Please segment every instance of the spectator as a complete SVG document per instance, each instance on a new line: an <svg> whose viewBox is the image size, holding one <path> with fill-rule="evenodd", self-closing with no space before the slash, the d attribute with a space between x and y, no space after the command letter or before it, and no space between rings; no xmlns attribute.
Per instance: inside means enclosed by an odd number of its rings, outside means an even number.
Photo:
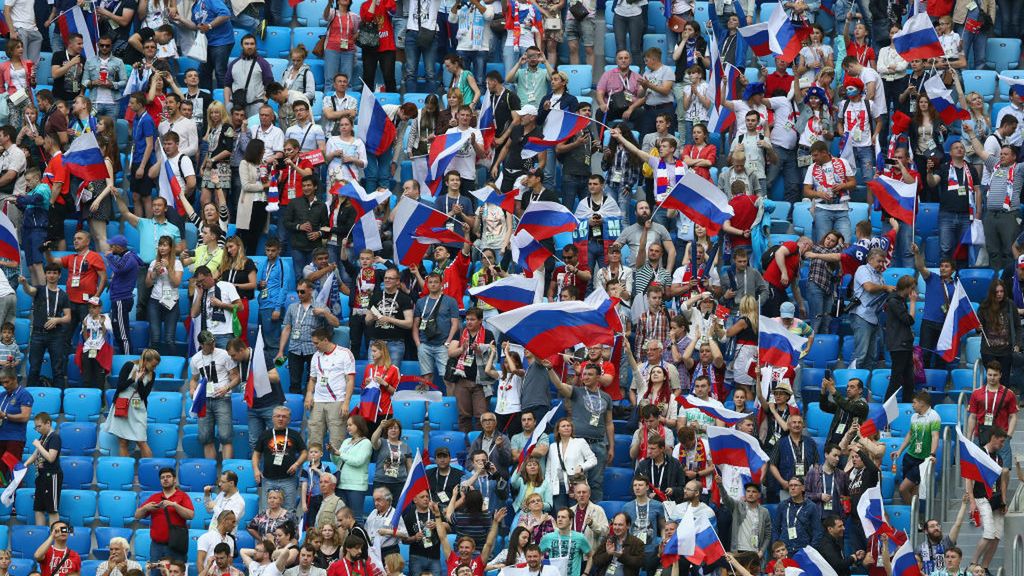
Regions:
<svg viewBox="0 0 1024 576"><path fill-rule="evenodd" d="M265 506L262 506L261 512L252 519L247 526L247 530L257 542L270 538L276 529L286 524L295 524L296 517L293 511L284 507L285 501L285 492L278 488L264 488Z"/></svg>
<svg viewBox="0 0 1024 576"><path fill-rule="evenodd" d="M344 436L342 429L345 409L349 406L354 387L355 361L351 351L346 348L335 345L331 340L331 331L322 327L314 330L311 339L316 350L310 362L309 380L307 384L304 405L309 415L308 425L309 429L308 439L310 443L320 444L324 438L324 428L327 427L332 445L340 445Z"/></svg>
<svg viewBox="0 0 1024 576"><path fill-rule="evenodd" d="M138 571L142 572L142 567L137 561L128 559L128 555L131 549L127 540L122 537L115 537L110 539L107 545L109 552L108 558L97 567L97 574L104 576L126 576L131 571Z"/></svg>
<svg viewBox="0 0 1024 576"><path fill-rule="evenodd" d="M42 576L76 576L80 574L82 562L80 555L68 546L69 535L73 533L73 527L61 520L51 523L48 537L40 543L33 555L33 559L40 564ZM153 544L157 544L154 540Z"/></svg>
<svg viewBox="0 0 1024 576"><path fill-rule="evenodd" d="M289 379L292 393L301 393L301 383L308 381L307 371L311 366L311 361L316 349L312 341L312 331L327 326L337 326L339 323L336 317L325 308L314 305L312 295L313 287L310 281L303 279L298 282L297 292L299 297L298 302L290 304L284 318L284 324L275 361L285 358L285 350L288 350Z"/></svg>
<svg viewBox="0 0 1024 576"><path fill-rule="evenodd" d="M29 346L29 369L28 378L30 382L38 382L44 353L48 352L53 370L54 383L61 387L65 386L65 373L67 358L68 325L72 323L72 312L67 293L56 285L60 277L60 266L54 262L50 262L44 267L46 282L45 286L32 286L25 278L21 278L21 285L26 294L33 298L32 317L32 331Z"/></svg>
<svg viewBox="0 0 1024 576"><path fill-rule="evenodd" d="M217 483L218 493L215 498L211 498L214 486L205 486L203 490L204 494L204 506L211 515L211 520L209 530L214 530L221 515L225 511L231 511L237 520L245 517L245 502L237 487L238 477L235 472L229 470L222 473L218 478Z"/></svg>
<svg viewBox="0 0 1024 576"><path fill-rule="evenodd" d="M793 485L789 480L795 477L801 479L800 486L801 495L805 494L803 480L812 465L818 464L818 456L817 445L814 439L808 436L804 436L804 417L799 414L792 414L787 420L788 434L782 437L778 444L778 449L774 452L770 466L771 475L775 482L769 482L770 487L776 486L785 491L787 486L791 489ZM783 500L782 495L778 495L769 492L767 501L771 502L778 498ZM794 497L790 489L790 498Z"/></svg>
<svg viewBox="0 0 1024 576"><path fill-rule="evenodd" d="M899 278L895 290L891 291L884 305L887 321L885 335L885 343L890 353L892 376L884 398L888 398L898 390L902 389L902 402L913 398L916 383L913 363L914 341L913 330L917 296L917 282L913 276L905 275Z"/></svg>
<svg viewBox="0 0 1024 576"><path fill-rule="evenodd" d="M160 361L160 355L156 350L148 349L142 352L138 360L123 364L119 375L113 401L103 426L105 431L118 438L120 456L130 456L129 442L136 442L140 455L145 458L152 457L153 453L147 442L147 419L148 398L153 388L156 376L155 370Z"/></svg>
<svg viewBox="0 0 1024 576"><path fill-rule="evenodd" d="M1006 511L1006 497L1009 477L1006 462L1001 455L1006 449L1008 433L997 424L989 430L988 439L982 447L987 455L1004 468L990 494L989 488L971 479L966 479L965 484L966 491L974 497L970 507L972 516L976 514L980 517L982 532L982 540L975 552L974 561L987 570L1002 537Z"/></svg>
<svg viewBox="0 0 1024 576"><path fill-rule="evenodd" d="M365 520L365 528L370 535L374 546L381 550L381 557L399 553L399 548L396 530L391 527L392 516L397 513L392 504L393 499L391 491L386 487L376 487L373 492L374 509Z"/></svg>
<svg viewBox="0 0 1024 576"><path fill-rule="evenodd" d="M386 347L390 361L398 364L405 359L406 341L412 333L414 303L408 294L400 289L400 273L396 268L384 271L382 285L377 286L369 297L369 307L365 319L370 337L376 341L382 341Z"/></svg>
<svg viewBox="0 0 1024 576"><path fill-rule="evenodd" d="M173 525L185 530L188 523L194 516L194 511L190 497L178 488L176 474L173 468L167 467L159 470L159 479L161 490L146 499L135 513L135 519L150 518L151 528L150 558L156 558L186 561L187 549L178 549L179 541L172 533L180 534L180 531L170 529ZM146 360L139 360L141 365Z"/></svg>
<svg viewBox="0 0 1024 576"><path fill-rule="evenodd" d="M373 434L370 440L375 454L376 467L373 482L375 488L385 487L394 499L401 494L404 483L404 479L412 468L412 453L409 446L402 438L402 425L396 418L383 421Z"/></svg>
<svg viewBox="0 0 1024 576"><path fill-rule="evenodd" d="M453 298L441 293L442 277L437 271L428 275L424 283L427 293L417 301L414 310L413 331L413 341L418 351L421 376L436 381L436 374L445 375L449 348L459 332L458 304Z"/></svg>
<svg viewBox="0 0 1024 576"><path fill-rule="evenodd" d="M203 576L212 576L211 571L215 566L216 547L222 544L228 545L231 551L230 555L234 556L234 545L236 541L235 532L237 524L237 517L232 510L224 510L213 518L214 525L198 539L196 565Z"/></svg>
<svg viewBox="0 0 1024 576"><path fill-rule="evenodd" d="M218 84L230 89L224 90L225 106L233 105L245 107L247 116L256 115L267 100L266 89L274 80L270 65L263 57L257 54L255 36L248 34L241 39L241 55L225 67L223 81L221 77L222 72L218 70ZM218 62L219 66L224 66L225 58L223 62Z"/></svg>
<svg viewBox="0 0 1024 576"><path fill-rule="evenodd" d="M376 74L379 66L384 82L384 91L389 92L398 92L395 75L396 41L393 20L397 7L394 0L372 0L361 5L359 14L360 22L375 22L379 38L376 44L363 44L359 46L363 51L362 56L364 65L362 81L365 86L376 87Z"/></svg>
<svg viewBox="0 0 1024 576"><path fill-rule="evenodd" d="M314 564L316 556L319 550L310 543L305 543L299 551L298 561L297 565L285 570L284 576L326 576L326 570Z"/></svg>
<svg viewBox="0 0 1024 576"><path fill-rule="evenodd" d="M255 479L263 488L261 507L269 503L268 493L272 491L279 492L281 500L275 505L279 507L284 506L287 513L292 513L297 503L298 493L298 473L307 457L306 444L299 433L288 427L291 417L291 410L286 406L278 406L273 412L273 428L264 432L253 451L252 461ZM261 536L264 536L272 530L262 530Z"/></svg>
<svg viewBox="0 0 1024 576"><path fill-rule="evenodd" d="M847 380L845 397L840 395L837 388L835 379L830 376L823 379L821 385L821 399L820 406L824 412L834 414L825 441L826 445L832 444L837 445L852 427L855 422L862 422L867 418L869 406L864 394L864 382L857 378L851 378ZM887 393L886 398L890 397Z"/></svg>
<svg viewBox="0 0 1024 576"><path fill-rule="evenodd" d="M33 508L37 525L50 525L59 521L58 510L63 484L63 472L60 464L61 438L53 428L49 413L41 412L33 418L34 428L40 437L32 440L33 452L25 462L26 468L36 463L37 469Z"/></svg>
<svg viewBox="0 0 1024 576"><path fill-rule="evenodd" d="M936 570L943 570L946 566L946 552L956 547L959 534L969 502L973 501L973 495L966 493L963 496L961 506L948 535L943 535L941 522L934 519L928 519L924 525L925 540L917 546L917 555L921 560L922 570L933 574Z"/></svg>

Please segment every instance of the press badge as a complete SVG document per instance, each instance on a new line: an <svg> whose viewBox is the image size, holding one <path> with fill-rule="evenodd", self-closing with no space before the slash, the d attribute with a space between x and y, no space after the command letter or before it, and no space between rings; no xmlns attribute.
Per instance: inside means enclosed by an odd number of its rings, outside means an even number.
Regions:
<svg viewBox="0 0 1024 576"><path fill-rule="evenodd" d="M787 532L789 540L793 540L797 538L797 531L796 527L789 527Z"/></svg>
<svg viewBox="0 0 1024 576"><path fill-rule="evenodd" d="M987 426L992 426L994 421L994 415L990 413L985 415L984 420L984 425Z"/></svg>

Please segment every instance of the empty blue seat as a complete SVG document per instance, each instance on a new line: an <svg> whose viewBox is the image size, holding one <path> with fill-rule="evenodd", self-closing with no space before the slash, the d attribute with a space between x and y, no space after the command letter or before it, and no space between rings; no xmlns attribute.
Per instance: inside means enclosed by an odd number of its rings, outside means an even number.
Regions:
<svg viewBox="0 0 1024 576"><path fill-rule="evenodd" d="M60 463L63 473L63 484L65 489L90 489L93 481L93 462L91 457L83 456L68 456L60 458Z"/></svg>
<svg viewBox="0 0 1024 576"><path fill-rule="evenodd" d="M808 433L815 437L821 437L828 433L832 421L833 415L829 413L824 412L818 402L812 402L807 405L806 414L806 425L809 430Z"/></svg>
<svg viewBox="0 0 1024 576"><path fill-rule="evenodd" d="M620 434L616 433L614 437L615 447L615 457L612 466L619 467L626 467L635 466L635 462L631 458L629 454L630 445L632 441L632 435L628 434Z"/></svg>
<svg viewBox="0 0 1024 576"><path fill-rule="evenodd" d="M606 467L604 475L604 498L611 500L627 501L633 499L632 486L632 480L634 475L634 471L632 467Z"/></svg>
<svg viewBox="0 0 1024 576"><path fill-rule="evenodd" d="M833 368L837 361L839 350L839 339L838 335L830 334L819 334L814 337L814 340L810 350L803 359L803 362L806 366L815 367Z"/></svg>
<svg viewBox="0 0 1024 576"><path fill-rule="evenodd" d="M192 503L194 511L194 517L188 522L188 526L193 529L209 529L212 513L207 510L205 504L205 494L201 491L188 491L187 493Z"/></svg>
<svg viewBox="0 0 1024 576"><path fill-rule="evenodd" d="M15 526L11 528L11 552L13 558L23 558L32 559L36 549L49 537L49 528L44 526Z"/></svg>
<svg viewBox="0 0 1024 576"><path fill-rule="evenodd" d="M96 448L97 432L98 427L95 423L87 422L65 422L60 425L59 432L62 442L62 454L69 455L92 455Z"/></svg>
<svg viewBox="0 0 1024 576"><path fill-rule="evenodd" d="M183 394L175 392L152 392L148 398L147 407L147 415L149 420L155 423L164 424L177 424L181 421L183 402Z"/></svg>
<svg viewBox="0 0 1024 576"><path fill-rule="evenodd" d="M897 418L890 423L890 429L893 436L902 441L901 437L905 435L909 432L910 422L913 411L910 403L898 403L899 412Z"/></svg>
<svg viewBox="0 0 1024 576"><path fill-rule="evenodd" d="M862 382L862 387L867 387L871 373L869 370L859 369L839 369L834 371L834 376L837 389L845 391L851 379L858 379Z"/></svg>
<svg viewBox="0 0 1024 576"><path fill-rule="evenodd" d="M97 461L96 468L96 486L101 490L131 490L134 483L134 470L135 458L111 456L105 457L101 456Z"/></svg>
<svg viewBox="0 0 1024 576"><path fill-rule="evenodd" d="M870 382L870 389L871 397L868 401L875 402L881 402L885 400L884 396L890 381L891 373L891 369L876 369L872 371Z"/></svg>
<svg viewBox="0 0 1024 576"><path fill-rule="evenodd" d="M997 83L997 73L993 70L962 70L963 86L965 93L973 91L977 92L983 97L986 102L990 102L995 98Z"/></svg>
<svg viewBox="0 0 1024 576"><path fill-rule="evenodd" d="M316 23L310 23L310 26L293 28L291 36L291 47L295 47L299 44L303 44L307 47L313 46L318 42L320 35L324 29L316 25ZM283 56L267 52L269 55L287 58L287 53Z"/></svg>
<svg viewBox="0 0 1024 576"><path fill-rule="evenodd" d="M147 427L147 437L148 443L155 457L172 457L176 456L178 445L178 426L175 424L149 424Z"/></svg>
<svg viewBox="0 0 1024 576"><path fill-rule="evenodd" d="M593 85L593 69L591 65L585 64L579 65L569 65L559 66L558 70L566 73L569 78L567 89L570 94L579 97L590 93Z"/></svg>
<svg viewBox="0 0 1024 576"><path fill-rule="evenodd" d="M981 336L968 336L965 340L963 351L963 355L968 366L972 366L976 361L980 360L981 355L980 351L981 347ZM983 370L980 374L983 382L986 374Z"/></svg>
<svg viewBox="0 0 1024 576"><path fill-rule="evenodd" d="M821 387L821 383L825 372L825 368L817 368L805 367L800 370L799 374L801 394L801 401L805 404L818 401L820 397Z"/></svg>
<svg viewBox="0 0 1024 576"><path fill-rule="evenodd" d="M247 493L256 494L257 488L254 478L251 460L234 459L224 460L222 464L222 472L231 471L235 472L238 476L238 490L243 493Z"/></svg>
<svg viewBox="0 0 1024 576"><path fill-rule="evenodd" d="M987 295L990 286L995 277L995 271L990 268L972 268L959 270L959 278L968 297L973 303L980 303Z"/></svg>
<svg viewBox="0 0 1024 576"><path fill-rule="evenodd" d="M150 530L148 529L139 529L134 532L134 538L131 543L136 561L143 563L150 560L150 548L152 541L150 534Z"/></svg>
<svg viewBox="0 0 1024 576"><path fill-rule="evenodd" d="M67 420L86 422L84 421L94 422L98 421L101 410L102 404L101 390L94 388L69 388L64 391L64 415Z"/></svg>
<svg viewBox="0 0 1024 576"><path fill-rule="evenodd" d="M430 422L431 431L436 431L457 430L458 414L454 397L444 397L441 402L432 402L427 405L427 417Z"/></svg>
<svg viewBox="0 0 1024 576"><path fill-rule="evenodd" d="M159 478L159 471L164 468L175 468L175 460L171 458L143 458L138 461L138 480L141 489L145 491L155 491L161 489Z"/></svg>
<svg viewBox="0 0 1024 576"><path fill-rule="evenodd" d="M944 391L949 374L946 370L936 369L925 369L925 373L926 379L925 386L932 390L940 391Z"/></svg>
<svg viewBox="0 0 1024 576"><path fill-rule="evenodd" d="M938 221L939 207L938 203L920 203L915 222L915 233L925 239L938 235Z"/></svg>
<svg viewBox="0 0 1024 576"><path fill-rule="evenodd" d="M394 413L394 417L402 423L403 429L412 427L421 428L425 420L427 408L427 403L419 400L406 400L404 401L393 401L392 405Z"/></svg>
<svg viewBox="0 0 1024 576"><path fill-rule="evenodd" d="M301 425L304 414L304 396L300 394L290 394L285 394L285 404L291 411L291 421L290 426L294 428L301 428ZM286 384L282 383L282 388L286 388ZM282 370L278 373L287 372L287 370Z"/></svg>
<svg viewBox="0 0 1024 576"><path fill-rule="evenodd" d="M810 206L810 202L797 202L793 204L792 213L792 221L794 228L798 234L802 234L806 235L811 233L813 229L813 218L809 210Z"/></svg>
<svg viewBox="0 0 1024 576"><path fill-rule="evenodd" d="M973 388L973 369L969 368L962 369L958 368L950 371L952 384L951 391L956 392L965 391L970 392Z"/></svg>
<svg viewBox="0 0 1024 576"><path fill-rule="evenodd" d="M460 453L465 453L467 449L467 445L466 434L459 431L439 431L435 432L431 431L429 438L429 445L432 451L436 451L438 447L444 446L448 448L453 457Z"/></svg>
<svg viewBox="0 0 1024 576"><path fill-rule="evenodd" d="M49 414L55 419L59 414L61 410L61 389L54 387L26 387L26 391L30 393L33 397L32 416L45 412ZM28 341L26 336L25 342Z"/></svg>
<svg viewBox="0 0 1024 576"><path fill-rule="evenodd" d="M130 527L134 519L134 515L137 508L137 496L134 492L118 490L104 490L99 493L97 516L100 522L113 527Z"/></svg>
<svg viewBox="0 0 1024 576"><path fill-rule="evenodd" d="M217 474L215 460L210 460L205 459L184 459L180 461L178 473L179 482L181 489L190 492L202 492L205 486L216 486Z"/></svg>
<svg viewBox="0 0 1024 576"><path fill-rule="evenodd" d="M72 525L79 526L92 523L96 515L97 507L97 493L91 490L63 490L59 504L59 512L62 519L69 521Z"/></svg>
<svg viewBox="0 0 1024 576"><path fill-rule="evenodd" d="M998 71L1015 69L1019 67L1021 50L1021 39L1017 38L988 38L986 48L986 64L989 69Z"/></svg>
<svg viewBox="0 0 1024 576"><path fill-rule="evenodd" d="M33 509L34 501L34 488L20 488L16 490L14 506L15 517L20 521L24 523L34 523L34 513Z"/></svg>
<svg viewBox="0 0 1024 576"><path fill-rule="evenodd" d="M403 427L401 438L409 447L411 452L414 454L421 453L424 446L424 435L422 430L411 429Z"/></svg>
<svg viewBox="0 0 1024 576"><path fill-rule="evenodd" d="M245 511L244 518L239 523L240 527L246 525L256 516L259 511L259 495L254 493L242 493L242 497L245 504ZM240 542L241 544L241 532L239 532Z"/></svg>
<svg viewBox="0 0 1024 576"><path fill-rule="evenodd" d="M894 529L898 531L902 530L906 533L913 529L914 520L911 514L911 507L908 505L887 505L885 511L889 518L889 523Z"/></svg>
<svg viewBox="0 0 1024 576"><path fill-rule="evenodd" d="M625 503L624 501L613 501L603 500L597 503L604 511L607 517L608 518L612 518L620 512Z"/></svg>

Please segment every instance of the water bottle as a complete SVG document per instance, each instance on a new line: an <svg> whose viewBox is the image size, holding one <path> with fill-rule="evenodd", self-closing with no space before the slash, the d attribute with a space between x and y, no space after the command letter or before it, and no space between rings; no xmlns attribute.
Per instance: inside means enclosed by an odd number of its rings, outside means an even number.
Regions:
<svg viewBox="0 0 1024 576"><path fill-rule="evenodd" d="M891 472L896 474L897 470L897 466L898 452L894 450L891 454Z"/></svg>

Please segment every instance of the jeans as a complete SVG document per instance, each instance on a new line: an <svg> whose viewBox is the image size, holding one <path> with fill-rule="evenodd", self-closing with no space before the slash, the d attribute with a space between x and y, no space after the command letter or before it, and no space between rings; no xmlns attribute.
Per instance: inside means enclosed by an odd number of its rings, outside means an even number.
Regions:
<svg viewBox="0 0 1024 576"><path fill-rule="evenodd" d="M525 53L525 49L521 48L516 48L510 45L504 45L502 48L502 60L505 72L509 71L518 62L520 57Z"/></svg>
<svg viewBox="0 0 1024 576"><path fill-rule="evenodd" d="M272 358L275 356L279 347L281 332L281 324L284 314L282 313L279 319L275 321L271 318L274 310L263 308L261 304L259 312L259 320L262 331L264 342L264 352Z"/></svg>
<svg viewBox="0 0 1024 576"><path fill-rule="evenodd" d="M909 224L901 223L900 228L896 235L896 237L891 266L908 268L913 267L913 255L911 251L911 246L913 242L913 229ZM883 221L881 229L883 234L892 229L888 221Z"/></svg>
<svg viewBox="0 0 1024 576"><path fill-rule="evenodd" d="M440 560L437 554L426 557L409 554L408 574L417 576L425 572L436 575L443 574Z"/></svg>
<svg viewBox="0 0 1024 576"><path fill-rule="evenodd" d="M815 208L813 216L813 238L815 242L820 242L823 237L834 229L848 239L852 238L852 228L849 216L849 210L824 210L819 206Z"/></svg>
<svg viewBox="0 0 1024 576"><path fill-rule="evenodd" d="M858 368L863 369L871 369L874 367L878 346L878 339L880 335L880 329L878 324L872 324L855 314L850 314L850 321L855 343L854 346L854 360Z"/></svg>
<svg viewBox="0 0 1024 576"><path fill-rule="evenodd" d="M51 53L55 53L64 50L65 48L61 34L58 26L54 22L49 31Z"/></svg>
<svg viewBox="0 0 1024 576"><path fill-rule="evenodd" d="M860 147L854 146L853 151L855 160L855 164L854 168L857 174L857 191L860 198L866 198L866 183L874 178L876 159L873 146L864 146ZM845 236L848 240L851 236Z"/></svg>
<svg viewBox="0 0 1024 576"><path fill-rule="evenodd" d="M272 418L273 411L275 407L269 407L256 409L251 407L247 412L248 421L247 428L250 450L254 450L258 442L264 431L272 429L273 425Z"/></svg>
<svg viewBox="0 0 1024 576"><path fill-rule="evenodd" d="M587 471L587 477L592 493L592 498L596 498L595 503L603 499L603 486L604 472L607 464L608 444L606 437L601 439L588 439L588 442L597 460L597 464Z"/></svg>
<svg viewBox="0 0 1024 576"><path fill-rule="evenodd" d="M52 370L52 385L62 389L66 387L67 342L68 338L67 331L60 329L49 331L41 329L33 329L30 339L29 352L30 367L28 377L28 382L39 383L40 372L45 351L49 353Z"/></svg>
<svg viewBox="0 0 1024 576"><path fill-rule="evenodd" d="M968 69L985 69L986 65L986 49L988 36L983 33L973 33L963 29L962 34L963 49L968 63Z"/></svg>
<svg viewBox="0 0 1024 576"><path fill-rule="evenodd" d="M581 201L584 197L588 195L587 185L590 175L577 175L567 174L563 173L560 184L562 187L562 196L563 204L571 210L575 210L577 203Z"/></svg>
<svg viewBox="0 0 1024 576"><path fill-rule="evenodd" d="M93 106L97 117L108 116L115 118L119 117L120 105L116 103L103 104L99 103L94 103Z"/></svg>
<svg viewBox="0 0 1024 576"><path fill-rule="evenodd" d="M312 355L299 355L294 353L288 352L287 357L288 361L289 379L290 380L289 387L291 393L305 393L306 387L308 383L309 370L311 366Z"/></svg>
<svg viewBox="0 0 1024 576"><path fill-rule="evenodd" d="M231 445L233 438L232 409L230 397L210 398L208 396L206 405L207 415L198 419L198 439L200 444L205 445L212 444L214 440L214 427L216 426L217 439L221 445Z"/></svg>
<svg viewBox="0 0 1024 576"><path fill-rule="evenodd" d="M802 201L802 188L799 170L797 163L797 149L788 149L772 144L779 161L768 165L767 180L770 186L781 172L784 180L784 200L793 203Z"/></svg>
<svg viewBox="0 0 1024 576"><path fill-rule="evenodd" d="M643 37L646 27L646 19L639 17L633 17L627 18L615 14L613 20L613 30L615 41L615 46L616 52L623 50L628 50L632 58L632 62L638 64L642 62L642 43Z"/></svg>
<svg viewBox="0 0 1024 576"><path fill-rule="evenodd" d="M634 192L633 188L622 184L611 184L609 190L610 194L614 197L621 210L623 221L623 227L628 226L636 222L636 215L634 207L633 209ZM663 212L659 210L659 213Z"/></svg>
<svg viewBox="0 0 1024 576"><path fill-rule="evenodd" d="M27 60L34 62L38 62L42 46L42 35L38 29L34 28L28 29L17 29L18 36L23 41L24 51L23 57Z"/></svg>
<svg viewBox="0 0 1024 576"><path fill-rule="evenodd" d="M293 512L297 510L299 487L299 482L298 475L283 479L271 479L263 478L262 481L260 497L260 510L266 509L266 494L271 490L282 490L284 494L283 507ZM264 457L272 457L272 455L268 455Z"/></svg>
<svg viewBox="0 0 1024 576"><path fill-rule="evenodd" d="M300 250L293 248L289 251L293 262L293 267L297 281L303 277L305 268L311 261L312 250Z"/></svg>
<svg viewBox="0 0 1024 576"><path fill-rule="evenodd" d="M357 80L354 76L355 54L354 50L343 51L331 50L324 50L324 61L325 83L329 84L333 83L333 78L339 73L344 74L348 77L352 86L356 85Z"/></svg>
<svg viewBox="0 0 1024 576"><path fill-rule="evenodd" d="M458 55L463 59L464 66L470 71L477 80L479 84L486 75L486 62L488 54L486 50L475 50L471 51L458 51Z"/></svg>
<svg viewBox="0 0 1024 576"><path fill-rule="evenodd" d="M367 163L364 173L365 184L364 189L370 192L376 191L381 188L391 190L393 183L391 167L393 153L393 149L390 148L378 157L372 154L367 154Z"/></svg>
<svg viewBox="0 0 1024 576"><path fill-rule="evenodd" d="M1020 228L1019 219L1020 211L987 210L982 219L985 233L986 247L988 252L990 267L997 271L1002 270L1014 259L1010 247L1014 242Z"/></svg>
<svg viewBox="0 0 1024 576"><path fill-rule="evenodd" d="M432 376L438 383L445 373L448 357L447 349L443 344L429 344L421 341L421 343L417 350L417 354L420 367L420 376Z"/></svg>
<svg viewBox="0 0 1024 576"><path fill-rule="evenodd" d="M171 352L175 344L175 334L177 322L180 314L178 302L169 310L161 304L158 300L150 298L147 303L150 333L150 347L155 349L162 354Z"/></svg>
<svg viewBox="0 0 1024 576"><path fill-rule="evenodd" d="M388 340L385 341L392 363L399 364L404 359L406 347L406 344L404 340Z"/></svg>
<svg viewBox="0 0 1024 576"><path fill-rule="evenodd" d="M808 316L807 321L815 333L828 333L829 324L831 319L830 312L834 304L834 294L831 292L827 292L810 280L807 284L805 297Z"/></svg>
<svg viewBox="0 0 1024 576"><path fill-rule="evenodd" d="M149 557L149 561L154 562L165 559L169 559L178 560L184 562L187 560L186 556L173 551L168 547L166 543L159 543L154 541L150 543ZM150 572L151 576L159 576L163 573L159 568L155 568Z"/></svg>
<svg viewBox="0 0 1024 576"><path fill-rule="evenodd" d="M357 524L361 524L364 519L364 512L365 500L368 490L361 490L339 489L338 494L341 499L352 512Z"/></svg>
<svg viewBox="0 0 1024 576"><path fill-rule="evenodd" d="M206 62L201 64L200 69L200 80L201 86L212 91L217 88L227 86L227 75L228 63L233 46L233 42L228 44L217 46L208 46L208 57ZM216 77L216 83L213 82L215 73Z"/></svg>
<svg viewBox="0 0 1024 576"><path fill-rule="evenodd" d="M407 35L407 40L405 44L405 65L403 69L403 81L406 93L417 93L418 62L422 58L425 70L426 93L433 93L437 91L436 67L437 53L437 43L433 42L426 50L421 50L417 43L418 31L411 31L413 35Z"/></svg>
<svg viewBox="0 0 1024 576"><path fill-rule="evenodd" d="M943 258L951 258L954 250L959 242L968 226L970 226L970 219L967 213L954 213L940 210L939 215L939 233L940 255Z"/></svg>
<svg viewBox="0 0 1024 576"><path fill-rule="evenodd" d="M599 240L588 240L587 263L593 274L594 273L605 264L605 246L603 241Z"/></svg>

